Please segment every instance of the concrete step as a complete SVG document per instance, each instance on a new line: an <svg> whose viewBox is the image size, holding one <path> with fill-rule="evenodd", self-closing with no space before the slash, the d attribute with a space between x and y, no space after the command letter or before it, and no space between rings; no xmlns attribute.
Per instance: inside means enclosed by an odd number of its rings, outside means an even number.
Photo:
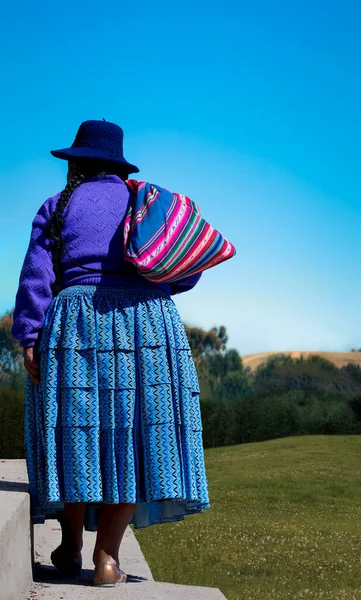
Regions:
<svg viewBox="0 0 361 600"><path fill-rule="evenodd" d="M79 576L68 580L58 574L50 561L50 552L60 543L61 531L59 523L55 520L48 520L42 525L33 526L35 555L34 582L31 582L30 549L29 498L27 491L27 477L25 461L21 460L0 461L0 557L2 565L7 564L7 569L0 569L0 600L76 600L85 598L108 600L115 598L138 600L226 600L224 595L216 588L179 585L154 581L152 574L132 530L128 527L121 546L120 557L121 568L127 573L128 579L126 583L114 588L97 588L92 585L93 568L92 555L96 533L84 531L83 568Z"/></svg>
<svg viewBox="0 0 361 600"><path fill-rule="evenodd" d="M27 593L32 583L32 577L30 555L30 533L29 512L30 508L29 495L21 491L2 491L0 479L0 596L1 600L22 600L27 597Z"/></svg>
<svg viewBox="0 0 361 600"><path fill-rule="evenodd" d="M78 600L89 598L92 600L107 600L114 599L137 600L225 600L225 596L216 588L211 588L192 586L185 586L173 584L155 582L146 584L137 583L136 586L128 583L123 584L116 588L104 588L98 589L90 586L85 588L83 582L80 586L68 585L61 585L38 588L35 583L29 596L29 600Z"/></svg>
<svg viewBox="0 0 361 600"><path fill-rule="evenodd" d="M162 600L224 600L224 596L217 589L211 588L170 584L154 581L151 573L132 530L128 527L121 546L120 559L121 568L128 574L127 583L115 588L97 588L92 585L93 565L91 557L96 535L94 532L85 532L84 537L83 560L83 568L80 575L67 581L59 576L49 560L50 553L59 543L61 533L60 527L56 521L46 521L45 525L38 525L34 527L34 542L36 554L36 562L35 579L30 597L33 600L79 600L89 598L96 600L112 598Z"/></svg>

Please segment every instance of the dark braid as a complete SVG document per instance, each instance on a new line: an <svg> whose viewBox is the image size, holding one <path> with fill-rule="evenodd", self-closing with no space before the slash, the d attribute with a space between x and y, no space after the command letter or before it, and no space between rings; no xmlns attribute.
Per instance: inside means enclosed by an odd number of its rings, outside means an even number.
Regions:
<svg viewBox="0 0 361 600"><path fill-rule="evenodd" d="M62 284L62 273L61 264L64 248L61 232L64 224L64 211L74 190L84 181L84 175L79 173L69 181L60 196L55 210L50 217L47 227L46 233L51 243L51 248L53 267L55 277L55 281L52 287L53 296L56 296L60 292Z"/></svg>

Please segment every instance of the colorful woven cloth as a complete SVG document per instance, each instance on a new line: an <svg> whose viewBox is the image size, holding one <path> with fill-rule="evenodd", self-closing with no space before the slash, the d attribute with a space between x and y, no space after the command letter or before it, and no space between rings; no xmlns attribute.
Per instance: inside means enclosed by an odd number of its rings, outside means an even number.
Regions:
<svg viewBox="0 0 361 600"><path fill-rule="evenodd" d="M25 402L25 445L31 497L31 514L33 523L41 523L46 518L54 518L65 502L90 502L89 510L99 503L137 502L132 522L136 528L154 524L181 520L187 515L200 512L209 506L203 451L198 379L186 334L175 304L165 292L156 289L84 286L71 286L61 292L52 302L47 312L40 343L41 386L35 386L28 379ZM88 518L86 528L96 530L96 523Z"/></svg>
<svg viewBox="0 0 361 600"><path fill-rule="evenodd" d="M186 196L170 192L158 186L145 182L129 180L127 184L133 196L125 222L124 235L124 258L137 267L139 274L153 282L171 282L203 271L233 257L236 252L235 247L207 222L201 216L198 206Z"/></svg>

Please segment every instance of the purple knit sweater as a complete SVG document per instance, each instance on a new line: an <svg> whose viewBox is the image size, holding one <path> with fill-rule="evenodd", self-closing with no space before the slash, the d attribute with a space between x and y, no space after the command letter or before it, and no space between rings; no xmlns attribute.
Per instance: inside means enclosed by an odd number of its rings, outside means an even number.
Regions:
<svg viewBox="0 0 361 600"><path fill-rule="evenodd" d="M189 290L198 282L200 275L193 276L171 284L153 284L140 277L133 266L124 261L123 240L123 225L130 200L130 194L124 182L116 176L109 175L102 178L94 177L88 179L74 191L64 212L63 238L67 251L62 255L63 288L75 285L129 286L160 288L170 294L176 294ZM55 280L49 241L45 234L45 227L56 206L60 193L48 199L43 204L33 220L30 242L21 272L15 307L12 334L22 347L34 346L42 329L47 309L52 299L51 285ZM118 271L120 274L98 273L89 272L71 262L71 258L82 266L109 271Z"/></svg>

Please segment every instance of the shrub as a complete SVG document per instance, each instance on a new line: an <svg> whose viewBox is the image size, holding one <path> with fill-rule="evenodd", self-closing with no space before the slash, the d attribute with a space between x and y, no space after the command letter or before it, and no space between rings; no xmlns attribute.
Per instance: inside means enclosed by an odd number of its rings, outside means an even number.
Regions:
<svg viewBox="0 0 361 600"><path fill-rule="evenodd" d="M2 387L0 390L0 458L24 458L25 454L24 449L24 437L23 433L24 427L24 406L23 393L18 390Z"/></svg>

